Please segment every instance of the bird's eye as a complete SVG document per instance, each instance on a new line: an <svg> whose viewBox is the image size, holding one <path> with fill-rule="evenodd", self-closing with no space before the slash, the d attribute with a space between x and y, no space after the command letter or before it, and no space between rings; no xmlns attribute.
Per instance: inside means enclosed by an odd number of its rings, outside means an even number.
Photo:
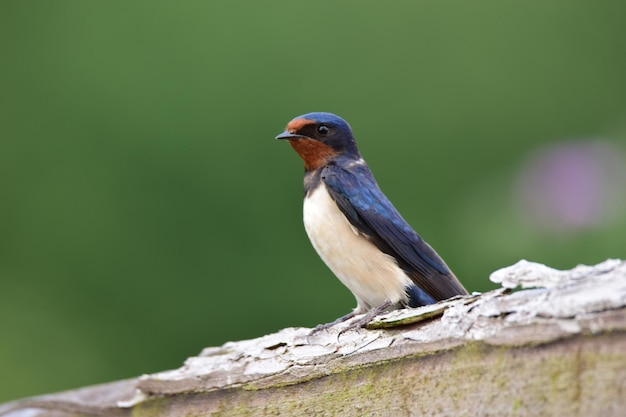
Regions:
<svg viewBox="0 0 626 417"><path fill-rule="evenodd" d="M328 127L324 125L320 125L317 129L317 131L321 136L325 136L329 131L329 129Z"/></svg>

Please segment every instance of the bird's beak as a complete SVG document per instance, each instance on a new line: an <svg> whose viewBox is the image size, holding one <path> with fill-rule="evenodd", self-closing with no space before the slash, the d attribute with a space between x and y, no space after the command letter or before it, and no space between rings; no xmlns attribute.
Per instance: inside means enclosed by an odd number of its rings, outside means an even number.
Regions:
<svg viewBox="0 0 626 417"><path fill-rule="evenodd" d="M282 133L275 137L275 139L281 139L279 140L285 139L287 140L301 138L307 138L306 136L293 133L289 132L290 131L286 131Z"/></svg>

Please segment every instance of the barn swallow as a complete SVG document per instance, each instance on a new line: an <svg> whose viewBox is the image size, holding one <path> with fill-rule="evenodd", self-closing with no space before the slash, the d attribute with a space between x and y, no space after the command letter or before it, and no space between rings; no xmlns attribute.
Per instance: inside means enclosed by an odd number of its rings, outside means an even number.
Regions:
<svg viewBox="0 0 626 417"><path fill-rule="evenodd" d="M363 326L379 313L391 309L422 306L459 295L466 295L467 291L436 252L407 223L383 193L359 151L349 124L340 117L330 113L316 112L297 117L288 123L284 132L275 138L287 140L305 163L303 217L305 229L314 248L328 267L356 298L357 306L352 312L323 327L347 320L357 315L368 313L357 325Z"/></svg>

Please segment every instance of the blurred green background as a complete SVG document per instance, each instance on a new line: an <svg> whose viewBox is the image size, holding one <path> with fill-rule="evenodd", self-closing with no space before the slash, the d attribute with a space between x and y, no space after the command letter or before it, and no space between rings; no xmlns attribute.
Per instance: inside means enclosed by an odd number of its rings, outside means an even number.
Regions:
<svg viewBox="0 0 626 417"><path fill-rule="evenodd" d="M437 249L469 290L489 290L488 273L524 258L562 268L624 256L626 230L624 148L626 141L626 4L622 1L474 1L216 2L40 1L2 0L0 12L0 401L124 378L174 368L206 346L258 336L290 326L313 326L347 313L355 304L351 294L332 276L311 248L301 224L302 162L286 143L273 140L291 118L310 111L331 111L350 121L363 153L384 191L418 232Z"/></svg>

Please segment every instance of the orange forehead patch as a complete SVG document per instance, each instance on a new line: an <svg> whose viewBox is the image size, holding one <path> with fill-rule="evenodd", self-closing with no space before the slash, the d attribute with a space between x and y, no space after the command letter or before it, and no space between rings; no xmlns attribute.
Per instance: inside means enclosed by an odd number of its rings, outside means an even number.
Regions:
<svg viewBox="0 0 626 417"><path fill-rule="evenodd" d="M316 123L316 120L312 119L300 118L296 118L288 123L286 129L287 131L291 133L295 133L297 132L305 126L307 125Z"/></svg>
<svg viewBox="0 0 626 417"><path fill-rule="evenodd" d="M319 141L306 139L293 139L288 142L303 160L306 171L312 171L324 165L333 157L338 154L329 146Z"/></svg>

